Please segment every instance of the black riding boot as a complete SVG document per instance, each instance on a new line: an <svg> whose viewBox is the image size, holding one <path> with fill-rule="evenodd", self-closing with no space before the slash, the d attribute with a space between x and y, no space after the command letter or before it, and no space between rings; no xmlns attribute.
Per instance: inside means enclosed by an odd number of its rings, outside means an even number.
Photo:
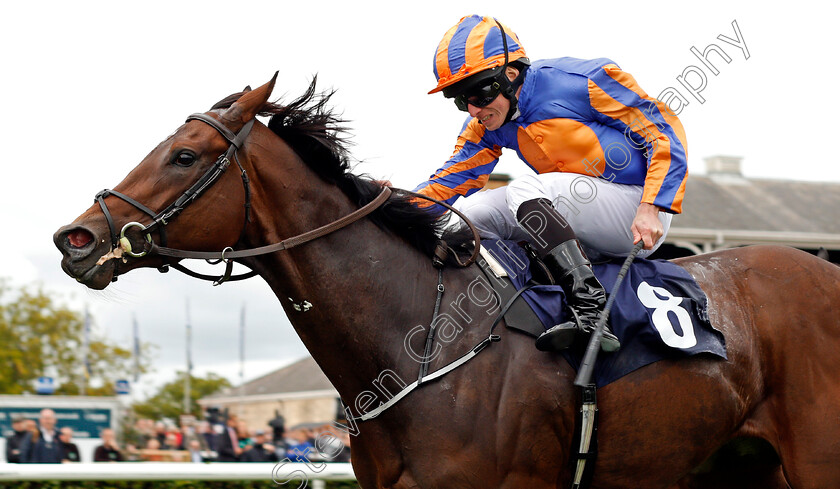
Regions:
<svg viewBox="0 0 840 489"><path fill-rule="evenodd" d="M571 345L579 331L588 335L594 332L597 322L606 302L606 294L603 287L595 276L589 261L583 252L577 239L573 239L560 244L550 251L542 258L557 282L566 293L568 304L573 316L572 320L552 327L539 336L535 343L540 351L559 351ZM601 339L601 349L608 352L617 351L621 345L618 339L606 324Z"/></svg>
<svg viewBox="0 0 840 489"><path fill-rule="evenodd" d="M522 228L530 234L532 244L554 278L556 283L560 285L566 294L568 304L573 316L573 320L552 327L539 336L535 343L538 349L544 351L559 351L570 346L579 332L591 334L594 330L601 312L606 302L606 294L603 287L594 275L591 264L583 252L573 230L566 220L547 199L540 198L522 202L517 211L517 220ZM605 351L617 351L620 346L619 339L605 327L601 341L601 348Z"/></svg>

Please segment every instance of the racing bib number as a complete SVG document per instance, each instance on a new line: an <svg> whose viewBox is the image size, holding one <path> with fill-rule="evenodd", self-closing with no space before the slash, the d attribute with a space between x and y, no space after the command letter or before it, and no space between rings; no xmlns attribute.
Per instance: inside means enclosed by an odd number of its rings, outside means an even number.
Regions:
<svg viewBox="0 0 840 489"><path fill-rule="evenodd" d="M664 343L674 348L683 349L695 346L697 341L689 313L681 305L684 298L672 295L668 290L661 287L654 287L643 281L637 289L637 297L646 308L653 310L652 315L653 326L660 335ZM680 335L672 319L676 319L682 333Z"/></svg>

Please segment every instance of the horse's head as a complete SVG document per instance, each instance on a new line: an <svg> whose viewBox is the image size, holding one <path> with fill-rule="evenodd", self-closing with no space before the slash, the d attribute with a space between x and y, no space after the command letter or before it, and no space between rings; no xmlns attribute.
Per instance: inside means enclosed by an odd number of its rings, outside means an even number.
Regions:
<svg viewBox="0 0 840 489"><path fill-rule="evenodd" d="M255 117L270 96L277 74L273 79L257 89L247 92L228 108L193 116L147 155L114 189L100 192L92 206L72 223L59 229L54 235L54 242L63 255L62 267L67 274L93 289L103 289L119 274L138 267L157 267L166 263L160 256L143 256L152 241L161 245L200 251L217 251L233 246L239 239L243 228L230 223L245 223L248 187L247 178L237 166L248 163L247 138ZM179 219L181 213L189 217Z"/></svg>

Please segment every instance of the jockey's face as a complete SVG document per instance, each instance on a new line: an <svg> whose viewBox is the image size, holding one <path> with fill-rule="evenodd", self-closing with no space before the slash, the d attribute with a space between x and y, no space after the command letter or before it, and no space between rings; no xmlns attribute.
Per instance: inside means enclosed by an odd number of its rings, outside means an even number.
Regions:
<svg viewBox="0 0 840 489"><path fill-rule="evenodd" d="M467 104L467 111L473 117L477 118L479 123L483 124L488 130L492 131L501 128L510 109L511 101L500 93L492 102L482 107L478 107L471 104ZM508 67L505 74L511 82L518 76L519 72L516 68ZM521 88L517 89L517 97Z"/></svg>
<svg viewBox="0 0 840 489"><path fill-rule="evenodd" d="M498 129L504 122L506 116L510 108L510 102L507 98L500 94L489 104L483 107L477 107L471 104L468 105L468 113L474 117L490 131Z"/></svg>

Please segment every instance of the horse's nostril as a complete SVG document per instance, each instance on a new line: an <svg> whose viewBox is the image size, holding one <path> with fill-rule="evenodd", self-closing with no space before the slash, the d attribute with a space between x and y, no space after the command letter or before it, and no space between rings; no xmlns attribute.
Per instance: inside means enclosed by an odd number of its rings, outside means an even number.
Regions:
<svg viewBox="0 0 840 489"><path fill-rule="evenodd" d="M77 229L67 234L67 238L70 245L75 248L81 248L89 244L94 239L92 234L88 231L84 229Z"/></svg>

